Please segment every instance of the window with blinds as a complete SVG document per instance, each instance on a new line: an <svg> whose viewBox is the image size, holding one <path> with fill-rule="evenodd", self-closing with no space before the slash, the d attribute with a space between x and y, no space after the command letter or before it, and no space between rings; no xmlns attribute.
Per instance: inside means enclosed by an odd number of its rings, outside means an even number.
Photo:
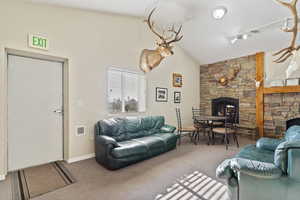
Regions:
<svg viewBox="0 0 300 200"><path fill-rule="evenodd" d="M119 113L124 112L122 113L135 112L146 112L146 79L145 75L137 72L125 70L117 68L108 68L108 81L107 85L108 97L107 95L108 101L108 109L110 113Z"/></svg>

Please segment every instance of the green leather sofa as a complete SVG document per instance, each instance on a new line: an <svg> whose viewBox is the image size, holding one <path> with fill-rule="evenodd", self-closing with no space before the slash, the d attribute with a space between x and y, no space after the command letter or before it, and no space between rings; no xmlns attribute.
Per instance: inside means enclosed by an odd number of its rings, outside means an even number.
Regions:
<svg viewBox="0 0 300 200"><path fill-rule="evenodd" d="M99 121L95 126L95 146L96 160L98 163L111 170L118 169L137 162L160 154L173 149L176 147L178 136L174 132L177 128L165 124L165 118L160 116L138 117L114 118Z"/></svg>
<svg viewBox="0 0 300 200"><path fill-rule="evenodd" d="M280 140L277 139L263 138L257 141L256 145L249 145L242 149L234 158L226 160L217 168L216 173L217 177L225 179L227 183L230 195L232 200L238 199L243 200L300 200L300 126L292 126L287 131L284 138Z"/></svg>

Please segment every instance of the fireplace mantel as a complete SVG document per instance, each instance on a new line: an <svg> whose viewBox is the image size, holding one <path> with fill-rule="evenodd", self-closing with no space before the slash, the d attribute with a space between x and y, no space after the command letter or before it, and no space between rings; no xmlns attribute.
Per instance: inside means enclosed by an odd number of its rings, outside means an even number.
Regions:
<svg viewBox="0 0 300 200"><path fill-rule="evenodd" d="M300 86L284 86L280 87L277 87L263 88L263 93L266 94L284 93L300 93Z"/></svg>

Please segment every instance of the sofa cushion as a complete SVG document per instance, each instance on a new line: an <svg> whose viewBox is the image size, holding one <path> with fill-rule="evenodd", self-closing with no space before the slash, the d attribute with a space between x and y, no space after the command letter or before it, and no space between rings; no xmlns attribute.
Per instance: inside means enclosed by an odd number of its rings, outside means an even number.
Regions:
<svg viewBox="0 0 300 200"><path fill-rule="evenodd" d="M148 147L144 144L134 140L130 140L121 142L118 143L120 147L114 148L111 153L115 158L124 158L133 156L140 155L148 154Z"/></svg>
<svg viewBox="0 0 300 200"><path fill-rule="evenodd" d="M167 144L172 143L174 143L175 141L176 144L178 136L173 133L160 133L152 135L160 138Z"/></svg>
<svg viewBox="0 0 300 200"><path fill-rule="evenodd" d="M165 120L163 116L154 116L156 117L152 117L155 122L155 124L153 128L154 129L158 130L161 129L162 125L163 127L165 123Z"/></svg>
<svg viewBox="0 0 300 200"><path fill-rule="evenodd" d="M141 125L143 129L148 131L149 130L154 128L156 124L156 117L152 117L150 116L148 117L142 117L141 120Z"/></svg>
<svg viewBox="0 0 300 200"><path fill-rule="evenodd" d="M126 117L125 120L125 128L127 133L132 133L141 132L139 131L143 130L141 124L141 119L138 117Z"/></svg>
<svg viewBox="0 0 300 200"><path fill-rule="evenodd" d="M159 130L165 123L164 117L162 116L150 116L148 117L142 117L141 119L141 123L142 127L144 130L157 129Z"/></svg>
<svg viewBox="0 0 300 200"><path fill-rule="evenodd" d="M147 135L147 131L140 130L142 131L134 132L128 132L126 133L127 137L127 140L135 139L143 137Z"/></svg>
<svg viewBox="0 0 300 200"><path fill-rule="evenodd" d="M153 136L149 136L145 137L136 139L133 140L139 142L147 146L149 150L155 149L156 148L165 147L165 143L161 138Z"/></svg>
<svg viewBox="0 0 300 200"><path fill-rule="evenodd" d="M256 143L256 147L260 149L270 150L271 151L275 151L277 147L280 143L284 142L286 140L282 140L270 138L260 138Z"/></svg>
<svg viewBox="0 0 300 200"><path fill-rule="evenodd" d="M140 138L146 136L152 135L158 133L160 129L164 124L164 117L160 116L156 116L158 117L141 117L143 118L137 117L128 117L124 120L127 139L127 140L132 139Z"/></svg>
<svg viewBox="0 0 300 200"><path fill-rule="evenodd" d="M106 135L112 137L117 141L121 141L126 140L127 136L126 138L125 122L125 120L121 118L110 118L112 119L108 119L102 120L98 122L100 126L101 131L101 135Z"/></svg>
<svg viewBox="0 0 300 200"><path fill-rule="evenodd" d="M127 117L125 120L125 125L127 140L136 139L134 138L139 138L143 137L147 135L146 131L144 130L141 124L141 118L137 117Z"/></svg>
<svg viewBox="0 0 300 200"><path fill-rule="evenodd" d="M247 145L234 157L237 158L242 158L252 160L269 163L274 163L274 152L272 151L256 148L256 145Z"/></svg>
<svg viewBox="0 0 300 200"><path fill-rule="evenodd" d="M286 141L289 141L300 140L300 126L295 125L295 126L290 127L286 132L285 137Z"/></svg>
<svg viewBox="0 0 300 200"><path fill-rule="evenodd" d="M136 139L135 140L142 143L146 145L151 156L155 156L160 154L166 151L167 147L166 143L165 142L162 138L154 136L149 136L145 137Z"/></svg>

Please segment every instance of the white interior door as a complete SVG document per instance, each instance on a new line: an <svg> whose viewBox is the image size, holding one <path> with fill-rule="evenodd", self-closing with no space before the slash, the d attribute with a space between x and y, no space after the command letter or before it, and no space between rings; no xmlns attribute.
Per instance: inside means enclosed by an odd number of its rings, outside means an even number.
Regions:
<svg viewBox="0 0 300 200"><path fill-rule="evenodd" d="M8 170L11 171L47 163L63 159L63 115L62 111L63 93L63 63L42 60L24 57L9 55L8 58Z"/></svg>

